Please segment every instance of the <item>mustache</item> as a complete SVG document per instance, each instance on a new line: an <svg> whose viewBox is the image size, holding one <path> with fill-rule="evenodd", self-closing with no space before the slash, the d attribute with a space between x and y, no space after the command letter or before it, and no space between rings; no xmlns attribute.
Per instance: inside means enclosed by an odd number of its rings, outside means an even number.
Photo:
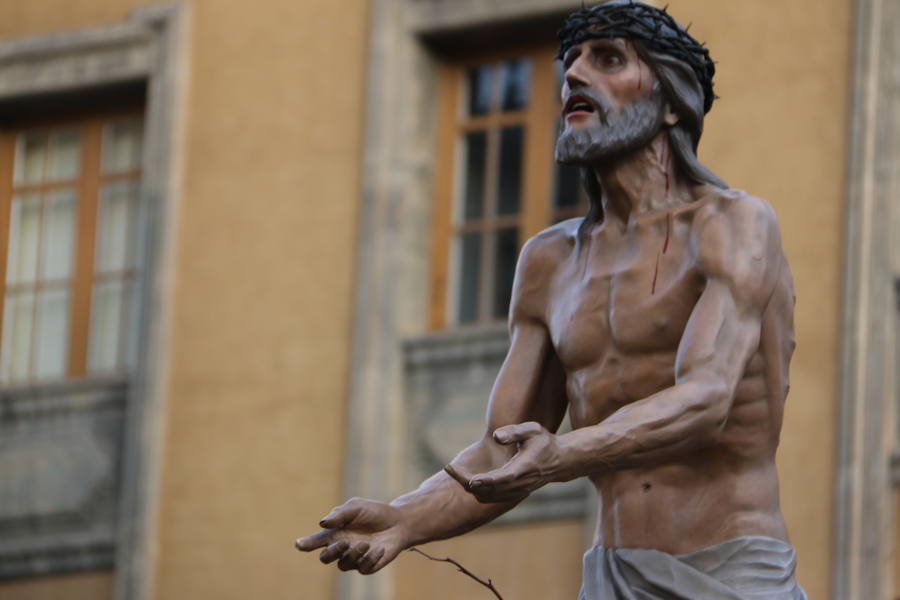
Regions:
<svg viewBox="0 0 900 600"><path fill-rule="evenodd" d="M592 102L598 113L601 123L607 124L611 108L606 99L589 87L585 86L579 86L571 88L565 102L563 102L563 111L565 110L565 106L569 98L576 95L582 96Z"/></svg>

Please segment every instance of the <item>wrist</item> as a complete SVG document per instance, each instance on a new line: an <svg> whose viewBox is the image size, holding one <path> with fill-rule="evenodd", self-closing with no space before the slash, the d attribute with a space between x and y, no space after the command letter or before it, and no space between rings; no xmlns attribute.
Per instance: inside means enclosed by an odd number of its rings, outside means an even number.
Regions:
<svg viewBox="0 0 900 600"><path fill-rule="evenodd" d="M600 452L594 448L593 440L587 435L588 429L574 431L558 436L559 452L562 458L564 477L561 481L567 481L584 476L590 476L608 469L608 465L603 459Z"/></svg>
<svg viewBox="0 0 900 600"><path fill-rule="evenodd" d="M553 481L558 482L566 482L581 476L577 471L577 457L576 448L573 443L572 432L569 433L556 435L557 459L557 464L552 477Z"/></svg>
<svg viewBox="0 0 900 600"><path fill-rule="evenodd" d="M395 521L394 530L396 534L397 543L401 550L405 550L422 543L428 540L423 540L421 535L416 532L414 527L415 517L415 512L414 507L409 504L402 502L398 502L399 498L390 503L395 512Z"/></svg>

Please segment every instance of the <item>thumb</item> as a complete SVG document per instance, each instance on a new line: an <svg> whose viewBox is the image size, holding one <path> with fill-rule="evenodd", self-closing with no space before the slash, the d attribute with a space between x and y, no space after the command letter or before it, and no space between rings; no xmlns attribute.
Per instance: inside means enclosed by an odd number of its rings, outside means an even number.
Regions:
<svg viewBox="0 0 900 600"><path fill-rule="evenodd" d="M514 443L525 441L543 432L543 427L534 421L520 424L506 426L496 429L493 435L493 439L499 444L508 445Z"/></svg>
<svg viewBox="0 0 900 600"><path fill-rule="evenodd" d="M353 521L360 513L362 509L362 504L352 500L343 505L334 509L319 522L320 526L327 529L337 529L345 527Z"/></svg>

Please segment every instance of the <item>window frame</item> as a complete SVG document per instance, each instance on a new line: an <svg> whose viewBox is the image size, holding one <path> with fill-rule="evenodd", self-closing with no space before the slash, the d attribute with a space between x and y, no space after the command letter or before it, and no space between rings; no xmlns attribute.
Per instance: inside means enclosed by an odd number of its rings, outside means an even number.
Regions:
<svg viewBox="0 0 900 600"><path fill-rule="evenodd" d="M459 152L461 136L473 130L490 131L512 125L521 125L524 133L520 210L515 217L485 216L481 221L487 227L489 221L516 225L519 235L518 246L551 224L555 172L553 154L556 118L559 113L555 43L536 46L517 46L476 56L442 61L438 66L438 110L433 197L432 242L429 270L428 328L433 331L451 328L474 327L494 324L499 320L490 317L490 297L484 267L480 274L479 318L470 323L459 324L451 313L455 300L454 280L457 269L453 256L456 234L465 227L455 221L456 199L460 197ZM531 66L529 101L525 109L507 113L493 111L470 119L464 113L467 72L469 68L519 58L529 59Z"/></svg>
<svg viewBox="0 0 900 600"><path fill-rule="evenodd" d="M7 387L28 387L92 376L126 375L117 368L114 372L90 373L88 364L93 293L97 277L95 270L100 200L103 183L120 180L141 181L143 166L125 172L104 175L102 161L104 126L120 119L138 118L144 121L145 111L143 104L130 102L120 107L57 117L24 120L0 131L0 341L3 335L5 302L7 294L6 274L11 232L11 218L12 200L23 188L42 194L59 186L56 182L19 186L15 183L16 147L19 137L30 132L44 132L48 134L63 128L78 129L81 141L79 177L66 186L76 190L75 220L73 234L73 259L69 287L70 299L65 374L60 377L40 377L32 373L34 366L29 359L29 374L26 379L3 383ZM123 346L119 352L128 352ZM125 344L133 342L126 338Z"/></svg>

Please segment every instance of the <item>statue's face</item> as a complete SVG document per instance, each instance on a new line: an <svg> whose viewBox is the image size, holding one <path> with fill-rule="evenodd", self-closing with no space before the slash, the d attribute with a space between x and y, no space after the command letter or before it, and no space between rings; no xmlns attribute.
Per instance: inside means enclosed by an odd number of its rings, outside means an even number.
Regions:
<svg viewBox="0 0 900 600"><path fill-rule="evenodd" d="M641 59L631 42L622 38L612 39L590 39L570 49L564 57L565 75L562 92L564 126L557 143L556 156L558 161L567 164L586 164L607 162L638 149L649 143L658 132L666 117L658 83L652 71Z"/></svg>

